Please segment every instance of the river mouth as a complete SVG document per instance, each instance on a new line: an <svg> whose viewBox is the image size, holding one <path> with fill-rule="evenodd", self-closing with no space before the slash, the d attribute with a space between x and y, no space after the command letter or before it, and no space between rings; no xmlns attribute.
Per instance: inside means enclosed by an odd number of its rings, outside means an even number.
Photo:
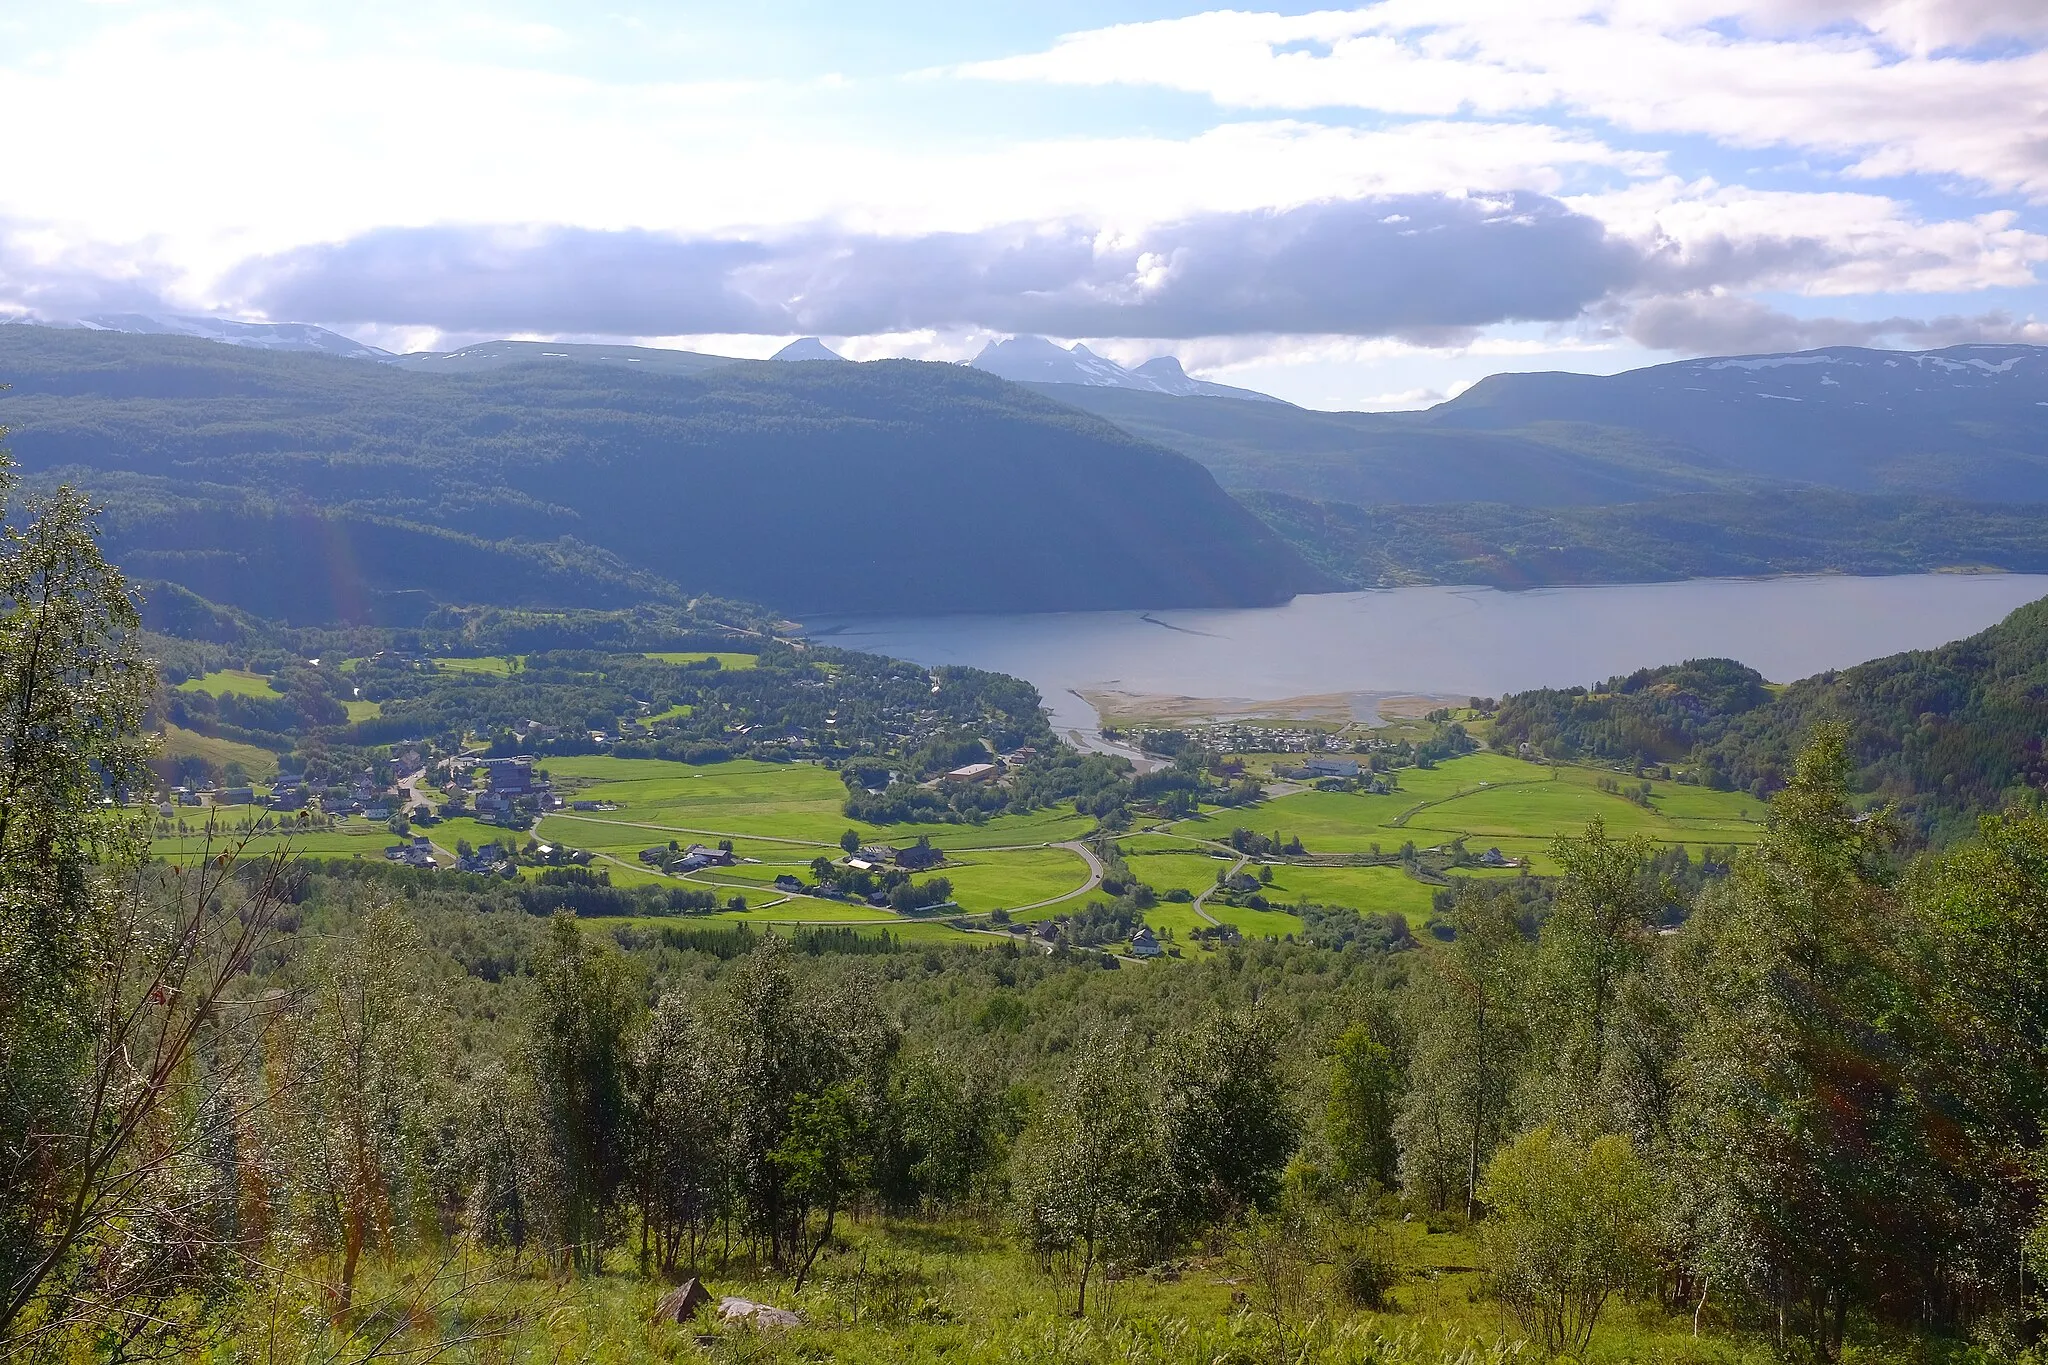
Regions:
<svg viewBox="0 0 2048 1365"><path fill-rule="evenodd" d="M1704 657L1736 658L1779 683L1969 636L2048 593L2048 574L1923 574L1886 577L1728 579L1524 590L1437 586L1299 596L1282 607L820 619L805 623L820 643L906 658L928 666L969 665L1022 677L1038 687L1057 730L1094 733L1106 718L1212 720L1322 717L1360 722L1422 707L1549 686L1591 685L1644 668Z"/></svg>

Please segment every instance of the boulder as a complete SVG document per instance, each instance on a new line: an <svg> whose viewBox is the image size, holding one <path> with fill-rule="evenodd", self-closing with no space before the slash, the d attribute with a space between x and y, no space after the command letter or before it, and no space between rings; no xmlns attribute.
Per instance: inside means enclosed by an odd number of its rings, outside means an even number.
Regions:
<svg viewBox="0 0 2048 1365"><path fill-rule="evenodd" d="M688 1324L699 1308L712 1302L712 1296L696 1277L687 1280L662 1297L654 1312L654 1320Z"/></svg>
<svg viewBox="0 0 2048 1365"><path fill-rule="evenodd" d="M726 1296L719 1301L719 1317L722 1324L749 1325L759 1328L783 1328L801 1325L802 1319L797 1313L733 1296Z"/></svg>

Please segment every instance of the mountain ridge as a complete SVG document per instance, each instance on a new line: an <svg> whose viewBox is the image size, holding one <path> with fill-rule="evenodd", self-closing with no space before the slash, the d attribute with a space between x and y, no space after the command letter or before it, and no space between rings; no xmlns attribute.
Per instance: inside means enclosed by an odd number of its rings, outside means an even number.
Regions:
<svg viewBox="0 0 2048 1365"><path fill-rule="evenodd" d="M1210 397L1286 405L1283 400L1255 391L1187 377L1176 357L1160 355L1132 369L1095 354L1080 342L1064 349L1043 336L1022 335L986 344L971 365L1015 382L1128 390L1182 397Z"/></svg>
<svg viewBox="0 0 2048 1365"><path fill-rule="evenodd" d="M218 346L183 337L9 326L0 330L0 416L24 472L44 483L66 477L107 500L123 553L211 600L275 614L281 589L299 582L307 611L347 602L349 594L313 588L322 575L345 574L365 592L447 594L440 577L476 582L494 555L554 599L529 605L607 605L659 584L814 613L1070 610L1175 605L1262 605L1332 586L1188 458L971 367L907 361L822 365L731 362L689 375L538 359L461 372L422 372L319 355ZM356 539L399 561L370 576L349 560ZM179 528L212 517L211 547ZM279 517L311 515L301 536L284 534Z"/></svg>

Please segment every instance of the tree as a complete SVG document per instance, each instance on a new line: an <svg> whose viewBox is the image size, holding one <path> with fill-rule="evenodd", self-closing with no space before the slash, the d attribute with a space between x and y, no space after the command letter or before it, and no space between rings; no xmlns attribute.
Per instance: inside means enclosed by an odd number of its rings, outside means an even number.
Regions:
<svg viewBox="0 0 2048 1365"><path fill-rule="evenodd" d="M843 832L839 839L839 845L846 854L851 855L857 852L861 845L860 835L854 830L850 828Z"/></svg>
<svg viewBox="0 0 2048 1365"><path fill-rule="evenodd" d="M1117 1032L1094 1039L1077 1053L1052 1096L1021 1139L1014 1161L1013 1180L1021 1232L1030 1249L1050 1271L1074 1278L1077 1317L1086 1313L1088 1286L1106 1259L1133 1255L1155 1238L1170 1193L1164 1137L1149 1073L1132 1038Z"/></svg>
<svg viewBox="0 0 2048 1365"><path fill-rule="evenodd" d="M463 1096L458 1164L470 1184L463 1219L470 1234L486 1245L511 1249L515 1266L540 1225L546 1197L540 1186L545 1176L534 1156L542 1141L538 1099L532 1092L531 1078L494 1063L479 1070Z"/></svg>
<svg viewBox="0 0 2048 1365"><path fill-rule="evenodd" d="M1450 911L1455 937L1447 949L1434 954L1415 980L1410 1002L1414 1050L1409 1069L1410 1085L1397 1128L1404 1186L1425 1193L1442 1208L1450 1169L1457 1169L1468 1217L1477 1213L1477 1188L1484 1163L1513 1130L1512 1097L1526 1043L1519 998L1527 974L1528 946L1508 898L1468 888L1461 890Z"/></svg>
<svg viewBox="0 0 2048 1365"><path fill-rule="evenodd" d="M834 990L799 987L786 941L770 934L734 968L710 1019L730 1123L729 1155L749 1228L778 1267L791 1268L809 1251L805 1225L810 1198L789 1188L789 1167L775 1160L803 1108L835 1086L857 1082L856 1099L868 1107L883 1090L882 1067L896 1046L894 1031L879 1016L869 991L851 983Z"/></svg>
<svg viewBox="0 0 2048 1365"><path fill-rule="evenodd" d="M1325 1125L1337 1178L1352 1187L1391 1189L1397 1178L1398 1150L1393 1133L1400 1102L1402 1077L1394 1053L1366 1024L1354 1025L1338 1038L1333 1051Z"/></svg>
<svg viewBox="0 0 2048 1365"><path fill-rule="evenodd" d="M1600 1086L1621 983L1646 957L1652 924L1672 894L1669 884L1648 872L1652 849L1646 838L1610 839L1600 818L1590 821L1581 837L1553 840L1551 855L1562 870L1551 914L1544 924L1538 950L1536 1015L1532 1040L1546 1074L1547 1107L1557 1121L1598 1131L1608 1121Z"/></svg>
<svg viewBox="0 0 2048 1365"><path fill-rule="evenodd" d="M586 936L573 915L558 910L535 960L536 1003L527 1061L538 1098L553 1229L560 1254L580 1271L601 1270L605 1250L616 1240L618 1193L628 1174L631 1099L630 1061L634 1035L646 1015L631 970L615 950Z"/></svg>
<svg viewBox="0 0 2048 1365"><path fill-rule="evenodd" d="M945 1207L959 1204L983 1192L991 1179L1000 1176L1000 1157L1008 1134L1006 1109L997 1079L985 1068L970 1067L947 1053L923 1051L899 1059L891 1071L889 1097L890 1135L876 1179L883 1197L898 1208ZM1014 996L998 995L981 1011L985 1022L1009 1017L997 1005L1016 1009Z"/></svg>
<svg viewBox="0 0 2048 1365"><path fill-rule="evenodd" d="M240 1273L240 1231L234 1174L238 1125L266 1097L254 1074L271 1008L234 999L234 989L272 933L287 890L281 860L243 868L231 849L186 874L143 868L145 819L100 801L148 789L147 748L140 725L156 679L135 638L140 619L123 577L99 556L90 505L73 489L19 507L0 532L0 1354L77 1327L98 1327L123 1349L171 1349L205 1331L208 1304ZM0 504L14 487L13 465L0 453ZM194 1296L182 1316L159 1311L173 1296Z"/></svg>
<svg viewBox="0 0 2048 1365"><path fill-rule="evenodd" d="M1608 1299L1640 1279L1650 1260L1642 1232L1654 1219L1654 1182L1625 1139L1608 1134L1583 1145L1547 1126L1523 1135L1492 1158L1479 1192L1489 1211L1480 1228L1480 1242L1495 1292L1548 1355L1581 1354Z"/></svg>
<svg viewBox="0 0 2048 1365"><path fill-rule="evenodd" d="M1192 1227L1201 1227L1248 1207L1270 1208L1279 1191L1279 1174L1299 1140L1299 1129L1278 1070L1279 1044L1275 1028L1253 1009L1216 1012L1166 1050L1160 1070L1160 1104L1169 1166L1181 1216Z"/></svg>
<svg viewBox="0 0 2048 1365"><path fill-rule="evenodd" d="M1928 1179L1905 1050L1897 1029L1911 1002L1902 984L1890 828L1882 813L1862 819L1849 807L1847 734L1839 725L1822 725L1799 760L1793 779L1774 801L1763 839L1737 862L1725 892L1705 897L1686 929L1688 1013L1679 1119L1702 1237L1701 1269L1720 1280L1744 1282L1775 1309L1781 1338L1803 1316L1806 1335L1824 1358L1838 1353L1851 1306L1876 1303L1920 1279L1929 1234Z"/></svg>
<svg viewBox="0 0 2048 1365"><path fill-rule="evenodd" d="M425 947L414 925L393 905L382 901L370 907L354 934L316 946L308 966L306 990L288 1028L291 1102L278 1112L279 1141L287 1157L286 1180L297 1196L297 1214L315 1242L341 1257L330 1295L339 1313L351 1307L361 1254L367 1249L397 1250L412 1242L424 1197L427 1155L438 1104L434 1093L437 1022L420 969Z"/></svg>
<svg viewBox="0 0 2048 1365"><path fill-rule="evenodd" d="M640 1213L642 1270L671 1274L697 1263L716 1219L730 1208L730 1174L725 1151L726 1121L725 1105L702 1027L682 997L673 993L662 996L636 1050L634 1069L634 1189Z"/></svg>
<svg viewBox="0 0 2048 1365"><path fill-rule="evenodd" d="M874 1163L864 1149L868 1137L864 1118L855 1102L853 1085L841 1082L817 1096L799 1095L792 1106L789 1123L782 1139L768 1156L780 1173L798 1240L796 1249L800 1256L794 1286L800 1292L820 1251L832 1238L837 1213L849 1198L868 1184Z"/></svg>

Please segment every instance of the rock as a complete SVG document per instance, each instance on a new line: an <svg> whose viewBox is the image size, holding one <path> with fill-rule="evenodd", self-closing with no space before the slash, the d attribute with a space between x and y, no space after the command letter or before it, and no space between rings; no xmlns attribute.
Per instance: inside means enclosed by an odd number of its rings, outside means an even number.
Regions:
<svg viewBox="0 0 2048 1365"><path fill-rule="evenodd" d="M800 1326L803 1320L797 1313L733 1296L726 1296L719 1301L719 1316L721 1323L750 1325L759 1328L782 1328Z"/></svg>
<svg viewBox="0 0 2048 1365"><path fill-rule="evenodd" d="M712 1302L712 1297L698 1279L692 1277L662 1297L654 1312L655 1320L687 1324L694 1316L699 1308Z"/></svg>

